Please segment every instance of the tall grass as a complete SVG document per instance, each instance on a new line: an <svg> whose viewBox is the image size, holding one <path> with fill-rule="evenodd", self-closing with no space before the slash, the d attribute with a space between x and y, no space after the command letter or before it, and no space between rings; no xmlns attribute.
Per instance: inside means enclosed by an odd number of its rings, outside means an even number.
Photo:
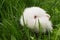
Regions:
<svg viewBox="0 0 60 40"><path fill-rule="evenodd" d="M0 0L0 40L60 40L60 0ZM37 6L42 8L46 10L48 14L52 15L51 16L51 17L50 21L51 20L53 24L53 30L51 34L49 32L48 35L44 34L45 35L40 34L42 35L37 34L36 36L36 33L32 32L27 28L22 27L20 24L19 20L23 12L26 7L31 7L32 6ZM42 38L37 37L39 36Z"/></svg>

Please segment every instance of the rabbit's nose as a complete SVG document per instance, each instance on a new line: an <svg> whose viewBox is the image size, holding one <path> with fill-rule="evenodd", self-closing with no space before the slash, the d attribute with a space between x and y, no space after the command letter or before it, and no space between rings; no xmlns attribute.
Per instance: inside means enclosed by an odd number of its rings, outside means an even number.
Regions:
<svg viewBox="0 0 60 40"><path fill-rule="evenodd" d="M34 18L35 19L38 17L35 15Z"/></svg>

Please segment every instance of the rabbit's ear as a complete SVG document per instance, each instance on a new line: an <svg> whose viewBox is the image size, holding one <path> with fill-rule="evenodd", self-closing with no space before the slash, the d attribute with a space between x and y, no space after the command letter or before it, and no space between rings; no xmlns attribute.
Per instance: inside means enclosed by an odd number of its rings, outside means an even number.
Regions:
<svg viewBox="0 0 60 40"><path fill-rule="evenodd" d="M48 14L46 14L46 18L47 16L50 20L50 15Z"/></svg>

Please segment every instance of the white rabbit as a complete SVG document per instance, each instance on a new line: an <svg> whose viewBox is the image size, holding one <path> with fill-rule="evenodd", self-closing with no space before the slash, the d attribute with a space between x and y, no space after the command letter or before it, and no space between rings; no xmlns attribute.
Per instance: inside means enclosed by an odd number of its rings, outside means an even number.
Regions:
<svg viewBox="0 0 60 40"><path fill-rule="evenodd" d="M51 32L53 28L52 29L52 24L50 20L48 19L50 19L50 15L46 13L46 11L41 8L37 7L29 7L31 8L26 8L23 13L23 14L20 19L20 22L23 27L24 25L24 21L26 25L27 23L27 27L35 31L35 32L39 32L39 23L40 21L41 29L42 27L42 32L50 31ZM23 18L24 16L24 20L23 22ZM39 20L39 21L38 21L38 20Z"/></svg>

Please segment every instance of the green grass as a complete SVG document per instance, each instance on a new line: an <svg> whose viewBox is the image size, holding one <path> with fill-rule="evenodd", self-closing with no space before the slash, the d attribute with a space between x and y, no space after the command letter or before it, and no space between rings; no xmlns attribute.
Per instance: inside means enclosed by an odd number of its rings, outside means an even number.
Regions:
<svg viewBox="0 0 60 40"><path fill-rule="evenodd" d="M0 0L0 40L60 40L60 0ZM23 12L26 7L31 7L32 6L37 6L42 8L46 10L48 14L52 15L51 16L51 20L53 24L53 32L48 34L49 35L43 34L45 35L40 34L42 35L38 34L36 37L36 33L35 33L31 31L27 28L22 27L20 24L19 20Z"/></svg>

